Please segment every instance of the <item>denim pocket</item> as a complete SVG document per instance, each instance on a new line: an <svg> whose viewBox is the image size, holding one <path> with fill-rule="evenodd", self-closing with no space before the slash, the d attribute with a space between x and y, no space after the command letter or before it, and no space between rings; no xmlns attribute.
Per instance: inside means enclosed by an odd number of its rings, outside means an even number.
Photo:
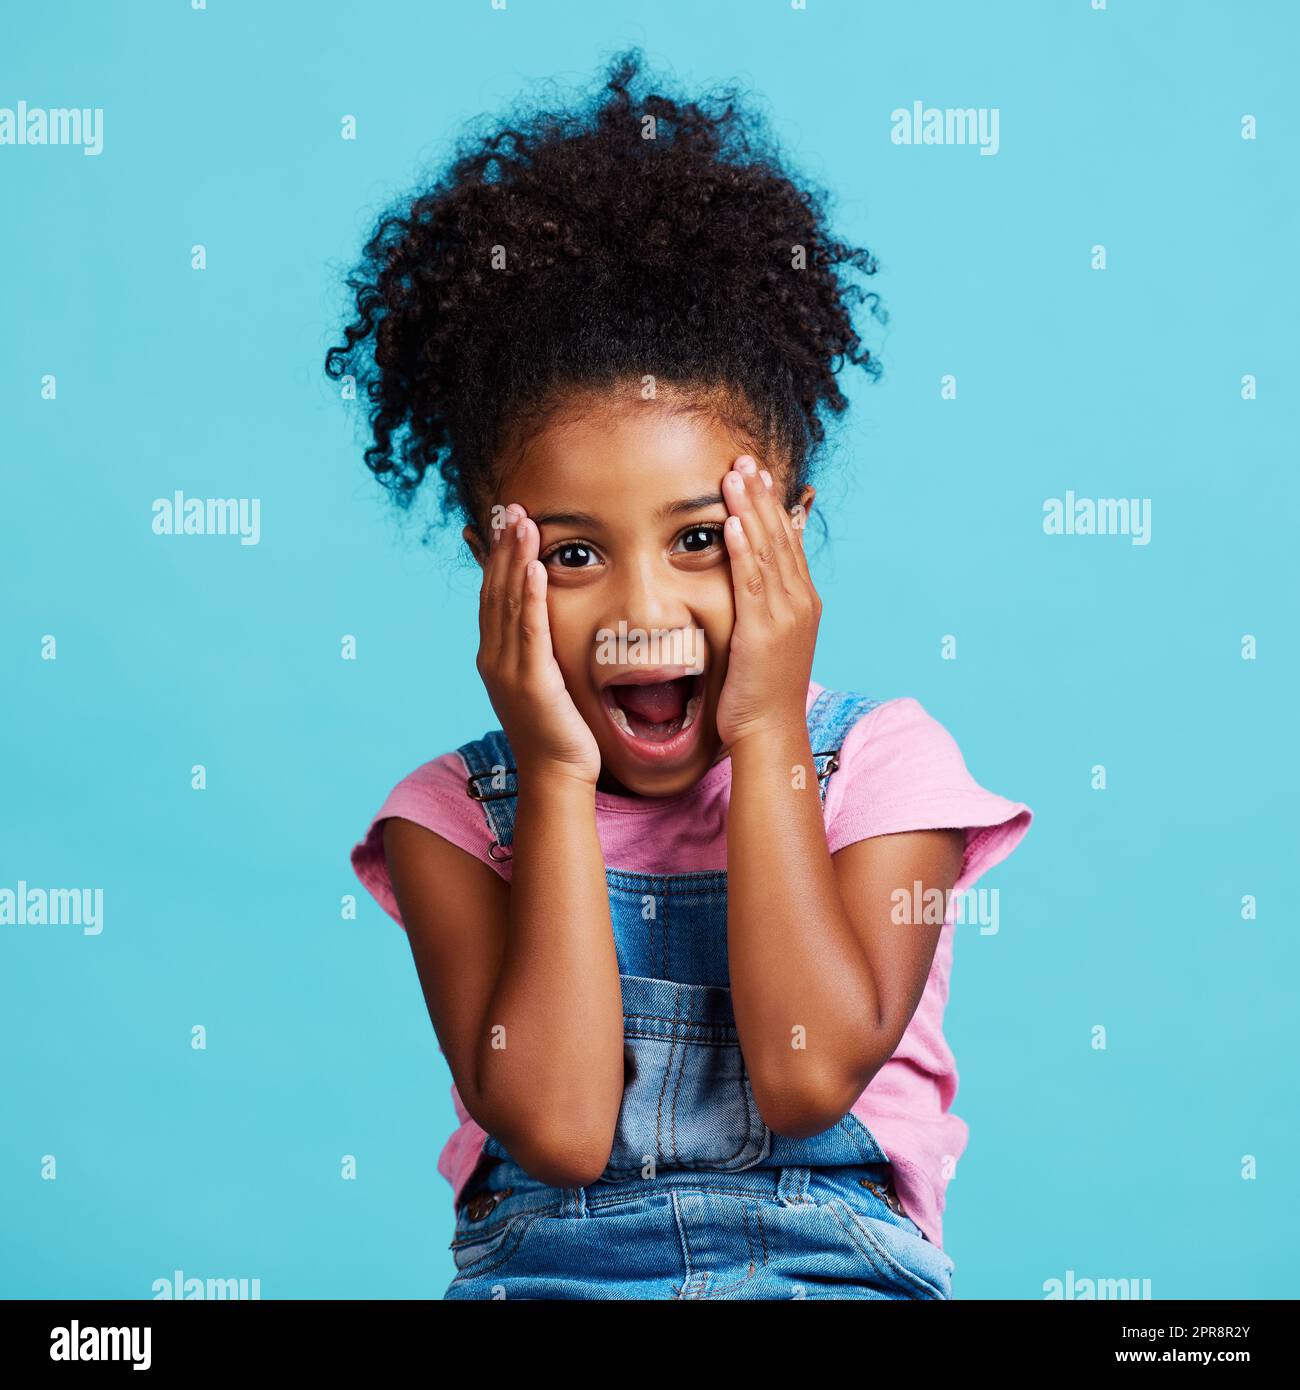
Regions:
<svg viewBox="0 0 1300 1390"><path fill-rule="evenodd" d="M540 1214L535 1211L521 1213L483 1231L457 1232L449 1246L457 1272L457 1278L500 1269L516 1254L528 1229Z"/></svg>
<svg viewBox="0 0 1300 1390"><path fill-rule="evenodd" d="M758 1111L736 1033L729 990L718 986L690 985L645 977L622 976L625 1037L625 1084L611 1154L601 1181L618 1181L661 1168L677 1168L737 1171L760 1163L770 1153L772 1136Z"/></svg>
<svg viewBox="0 0 1300 1390"><path fill-rule="evenodd" d="M827 1230L842 1249L852 1251L869 1281L889 1283L910 1299L950 1300L953 1261L927 1238L913 1220L894 1211L882 1196L875 1196L866 1204L855 1197L832 1197L817 1205L825 1217Z"/></svg>

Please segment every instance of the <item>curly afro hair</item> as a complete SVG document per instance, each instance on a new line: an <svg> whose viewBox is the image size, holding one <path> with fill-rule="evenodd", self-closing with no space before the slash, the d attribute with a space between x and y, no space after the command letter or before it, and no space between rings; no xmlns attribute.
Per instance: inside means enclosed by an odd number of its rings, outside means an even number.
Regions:
<svg viewBox="0 0 1300 1390"><path fill-rule="evenodd" d="M830 237L822 194L790 177L758 118L742 109L734 92L682 101L652 91L637 98L642 55L633 48L610 61L604 87L574 111L533 110L461 139L443 176L381 216L347 285L356 313L324 364L330 378L354 377L374 438L365 464L405 509L432 466L442 475L442 512L461 517L480 534L507 452L576 393L667 385L677 408L709 409L783 463L787 500L796 499L825 437L823 414L847 409L835 376L847 360L878 378L880 367L856 334L848 305L865 300L877 322L888 321L877 296L846 280L845 270L876 274L874 256Z"/></svg>

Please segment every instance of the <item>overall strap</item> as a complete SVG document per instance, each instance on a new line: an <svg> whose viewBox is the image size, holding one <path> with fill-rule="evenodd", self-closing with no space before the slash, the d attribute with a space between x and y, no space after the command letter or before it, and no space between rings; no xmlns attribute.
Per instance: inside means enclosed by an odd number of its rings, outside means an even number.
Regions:
<svg viewBox="0 0 1300 1390"><path fill-rule="evenodd" d="M499 862L509 859L516 811L517 779L511 750L504 732L498 729L486 733L479 739L468 742L457 749L467 771L466 793L471 799L481 802L486 818L495 838L488 851L489 858Z"/></svg>
<svg viewBox="0 0 1300 1390"><path fill-rule="evenodd" d="M862 694L824 689L816 698L807 716L810 742L818 777L819 796L824 806L828 780L839 764L839 755L848 732L860 718L879 705L880 701Z"/></svg>

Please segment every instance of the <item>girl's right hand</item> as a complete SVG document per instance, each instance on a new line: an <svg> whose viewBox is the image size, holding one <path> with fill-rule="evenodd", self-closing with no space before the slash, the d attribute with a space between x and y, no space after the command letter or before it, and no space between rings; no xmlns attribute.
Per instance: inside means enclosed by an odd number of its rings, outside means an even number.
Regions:
<svg viewBox="0 0 1300 1390"><path fill-rule="evenodd" d="M575 706L554 656L550 637L545 566L538 560L540 533L521 505L512 502L503 513L494 508L491 531L480 596L480 643L476 665L514 754L518 773L526 769L530 778L553 771L595 786L601 770L601 756L595 737Z"/></svg>

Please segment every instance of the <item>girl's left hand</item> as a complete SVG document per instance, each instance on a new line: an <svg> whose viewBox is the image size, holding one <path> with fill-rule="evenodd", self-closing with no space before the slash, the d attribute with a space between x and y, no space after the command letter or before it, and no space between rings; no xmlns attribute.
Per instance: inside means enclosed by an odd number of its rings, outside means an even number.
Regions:
<svg viewBox="0 0 1300 1390"><path fill-rule="evenodd" d="M795 525L779 501L769 476L750 456L741 456L723 479L722 494L731 512L723 528L732 572L736 618L730 642L729 663L716 714L717 734L728 748L753 735L790 726L805 727L805 708L822 605L811 580L803 545L803 527Z"/></svg>

